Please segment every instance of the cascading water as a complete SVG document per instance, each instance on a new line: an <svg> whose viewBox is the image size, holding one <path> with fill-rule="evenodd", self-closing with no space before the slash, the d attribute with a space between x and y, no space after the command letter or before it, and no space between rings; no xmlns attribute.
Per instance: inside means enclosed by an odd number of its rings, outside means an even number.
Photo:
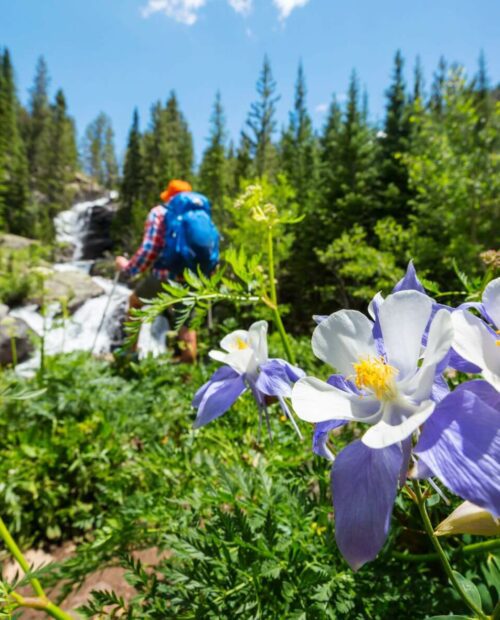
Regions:
<svg viewBox="0 0 500 620"><path fill-rule="evenodd" d="M34 333L44 340L44 348L47 355L81 350L99 354L108 353L121 343L123 337L122 325L126 315L130 290L125 286L95 275L91 280L102 289L103 294L88 300L71 316L63 320L60 313L61 309L60 304L56 303L47 308L44 318L36 305L19 307L10 312L11 316L24 320ZM76 203L72 208L57 215L54 221L57 242L69 244L73 249L73 257L71 261L53 265L54 271L90 273L94 260L86 258L88 244L94 241L91 232L92 218L95 208L106 209L117 197L116 192L111 192L108 196L92 201ZM156 356L166 351L165 341L169 323L163 317L159 317L153 324L143 324L138 343L138 352L140 359L149 355ZM16 367L18 372L27 375L32 374L40 364L40 352Z"/></svg>

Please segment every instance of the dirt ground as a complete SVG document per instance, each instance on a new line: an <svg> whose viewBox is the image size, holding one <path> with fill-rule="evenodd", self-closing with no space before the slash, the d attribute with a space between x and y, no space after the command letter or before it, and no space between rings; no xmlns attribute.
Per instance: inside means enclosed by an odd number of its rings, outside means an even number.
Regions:
<svg viewBox="0 0 500 620"><path fill-rule="evenodd" d="M134 588L127 583L124 577L125 570L119 567L108 567L88 575L81 587L72 592L61 605L62 609L72 615L76 620L81 618L75 610L86 602L92 590L112 590L126 600L131 598L135 593ZM29 550L25 554L28 563L36 568L54 562L59 562L71 556L74 551L74 546L69 543L49 553L39 550ZM135 557L141 561L145 567L156 565L162 558L167 557L165 553L159 554L158 549L152 548L132 553ZM21 615L22 620L40 620L48 618L45 613L26 609ZM2 568L5 581L12 579L19 570L18 566L14 562L10 562ZM32 595L31 588L25 588L19 592L27 596ZM57 588L52 598L50 590L46 590L48 596L55 601Z"/></svg>

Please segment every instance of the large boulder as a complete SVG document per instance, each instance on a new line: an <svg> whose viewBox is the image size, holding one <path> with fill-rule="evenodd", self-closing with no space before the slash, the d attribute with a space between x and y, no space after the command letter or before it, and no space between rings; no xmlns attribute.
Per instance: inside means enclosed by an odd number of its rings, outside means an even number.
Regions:
<svg viewBox="0 0 500 620"><path fill-rule="evenodd" d="M32 239L8 233L0 233L0 250L4 249L7 250L21 250L27 248L31 246L38 245L37 241Z"/></svg>
<svg viewBox="0 0 500 620"><path fill-rule="evenodd" d="M71 271L56 271L47 277L44 283L46 303L55 302L60 302L63 298L67 300L69 313L73 313L88 300L103 294L104 290L91 277L80 271ZM30 300L37 304L41 304L41 295Z"/></svg>
<svg viewBox="0 0 500 620"><path fill-rule="evenodd" d="M8 365L13 363L13 348L15 347L17 362L22 362L26 360L34 350L34 347L31 336L31 331L28 326L23 320L7 315L8 307L1 305L0 308L0 366Z"/></svg>

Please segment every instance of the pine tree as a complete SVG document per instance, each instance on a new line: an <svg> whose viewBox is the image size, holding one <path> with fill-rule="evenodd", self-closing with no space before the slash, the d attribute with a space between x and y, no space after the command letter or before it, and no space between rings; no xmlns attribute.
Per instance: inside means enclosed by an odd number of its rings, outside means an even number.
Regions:
<svg viewBox="0 0 500 620"><path fill-rule="evenodd" d="M228 194L229 184L227 153L226 145L227 139L226 122L220 92L217 92L210 121L210 134L208 140L208 145L204 152L199 173L200 190L207 195L212 202L214 209L214 217L217 223L224 227L224 198Z"/></svg>
<svg viewBox="0 0 500 620"><path fill-rule="evenodd" d="M439 60L438 67L433 79L431 87L430 108L438 115L442 113L443 109L444 90L446 82L448 69L446 61L442 55Z"/></svg>
<svg viewBox="0 0 500 620"><path fill-rule="evenodd" d="M404 62L400 51L398 50L395 57L392 83L386 94L387 100L385 125L383 138L381 142L383 158L382 175L384 208L382 214L391 215L400 221L405 221L408 215L408 202L409 196L407 171L401 159L401 155L407 150L410 130L409 121L410 111L406 94L406 87L403 74Z"/></svg>
<svg viewBox="0 0 500 620"><path fill-rule="evenodd" d="M112 189L117 187L118 179L118 166L115 149L114 140L114 132L110 121L106 128L104 136L103 153L103 161L105 178L105 182L104 184L106 188Z"/></svg>
<svg viewBox="0 0 500 620"><path fill-rule="evenodd" d="M294 229L295 237L287 264L287 270L282 282L281 293L285 301L293 301L297 290L302 288L305 275L317 269L318 262L315 250L317 239L318 216L317 207L319 193L318 189L319 169L319 151L316 137L313 132L312 123L306 104L307 91L303 66L300 62L295 87L294 107L290 114L289 124L281 139L281 166L295 192L298 205L298 214L304 216L304 220ZM292 320L298 322L303 310L292 305ZM304 296L306 304L313 305L309 298L313 290L312 286Z"/></svg>
<svg viewBox="0 0 500 620"><path fill-rule="evenodd" d="M493 110L493 102L490 82L488 74L485 56L483 51L481 51L478 64L478 70L473 82L474 89L476 94L477 104L478 110L480 114L479 125L480 128L484 126L491 115Z"/></svg>
<svg viewBox="0 0 500 620"><path fill-rule="evenodd" d="M300 62L295 89L294 109L290 114L289 125L282 138L281 147L282 167L297 194L300 202L307 201L307 197L315 185L318 168L318 153L316 141L313 131L311 119L307 110L306 99L307 91L303 66Z"/></svg>
<svg viewBox="0 0 500 620"><path fill-rule="evenodd" d="M27 132L27 152L32 188L37 191L46 194L48 190L46 164L49 158L50 146L50 129L51 115L48 92L50 79L46 62L42 55L38 61L33 85L30 92L29 110L30 114Z"/></svg>
<svg viewBox="0 0 500 620"><path fill-rule="evenodd" d="M251 177L254 176L254 167L251 152L252 149L251 142L245 132L241 132L240 137L240 141L235 158L234 171L234 182L233 184L234 192L238 192L240 190L242 181Z"/></svg>
<svg viewBox="0 0 500 620"><path fill-rule="evenodd" d="M129 133L124 165L123 170L123 176L121 188L121 199L122 209L130 213L134 204L140 201L141 197L143 181L142 177L143 169L141 139L138 109L134 110L132 125Z"/></svg>
<svg viewBox="0 0 500 620"><path fill-rule="evenodd" d="M381 205L378 198L380 172L378 168L379 147L374 130L364 121L360 105L359 87L357 75L353 72L350 82L346 107L341 125L339 127L339 112L335 101L332 106L322 142L324 146L323 157L323 181L321 185L324 189L321 212L322 222L322 235L328 235L330 242L343 230L349 229L353 224L361 222L369 228L375 223Z"/></svg>
<svg viewBox="0 0 500 620"><path fill-rule="evenodd" d="M413 93L412 98L413 103L419 100L423 102L424 96L424 79L423 70L421 62L420 56L417 56L414 69Z"/></svg>
<svg viewBox="0 0 500 620"><path fill-rule="evenodd" d="M89 175L93 177L101 186L110 189L116 187L118 169L115 155L113 133L111 120L105 113L101 112L88 126L85 132L83 147L85 168Z"/></svg>
<svg viewBox="0 0 500 620"><path fill-rule="evenodd" d="M258 99L252 103L247 121L249 131L246 135L251 151L257 176L261 177L266 174L272 176L275 170L276 162L276 149L273 143L273 136L276 130L276 104L280 97L276 95L276 83L273 77L270 63L267 54L264 58L263 66L256 87Z"/></svg>
<svg viewBox="0 0 500 620"><path fill-rule="evenodd" d="M67 186L70 182L77 168L78 159L74 121L68 116L66 100L62 89L56 93L55 101L51 108L50 137L50 148L47 162L45 167L47 171L47 197L54 213L68 206L68 198Z"/></svg>
<svg viewBox="0 0 500 620"><path fill-rule="evenodd" d="M5 49L3 55L0 55L0 186L0 219L10 232L28 235L32 234L33 219L28 212L29 202L29 176L28 167L24 145L20 133L18 121L19 105L16 94L13 68L11 63L9 51Z"/></svg>
<svg viewBox="0 0 500 620"><path fill-rule="evenodd" d="M152 205L158 202L159 195L171 179L178 178L190 181L192 177L194 153L192 137L185 119L179 108L176 95L172 91L164 109L159 101L152 107L150 126L144 137L144 157L145 167L144 200L146 204Z"/></svg>

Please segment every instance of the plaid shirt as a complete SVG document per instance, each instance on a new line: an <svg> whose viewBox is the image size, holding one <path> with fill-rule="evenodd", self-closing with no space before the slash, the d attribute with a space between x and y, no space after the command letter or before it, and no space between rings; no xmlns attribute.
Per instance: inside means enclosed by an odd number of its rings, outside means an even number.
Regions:
<svg viewBox="0 0 500 620"><path fill-rule="evenodd" d="M165 241L166 225L165 220L166 210L163 206L159 205L153 208L149 213L145 223L143 239L141 245L129 262L124 272L130 276L134 276L145 271L153 265L152 270L152 275L160 281L167 281L169 272L166 268L155 267L154 264L163 249Z"/></svg>

